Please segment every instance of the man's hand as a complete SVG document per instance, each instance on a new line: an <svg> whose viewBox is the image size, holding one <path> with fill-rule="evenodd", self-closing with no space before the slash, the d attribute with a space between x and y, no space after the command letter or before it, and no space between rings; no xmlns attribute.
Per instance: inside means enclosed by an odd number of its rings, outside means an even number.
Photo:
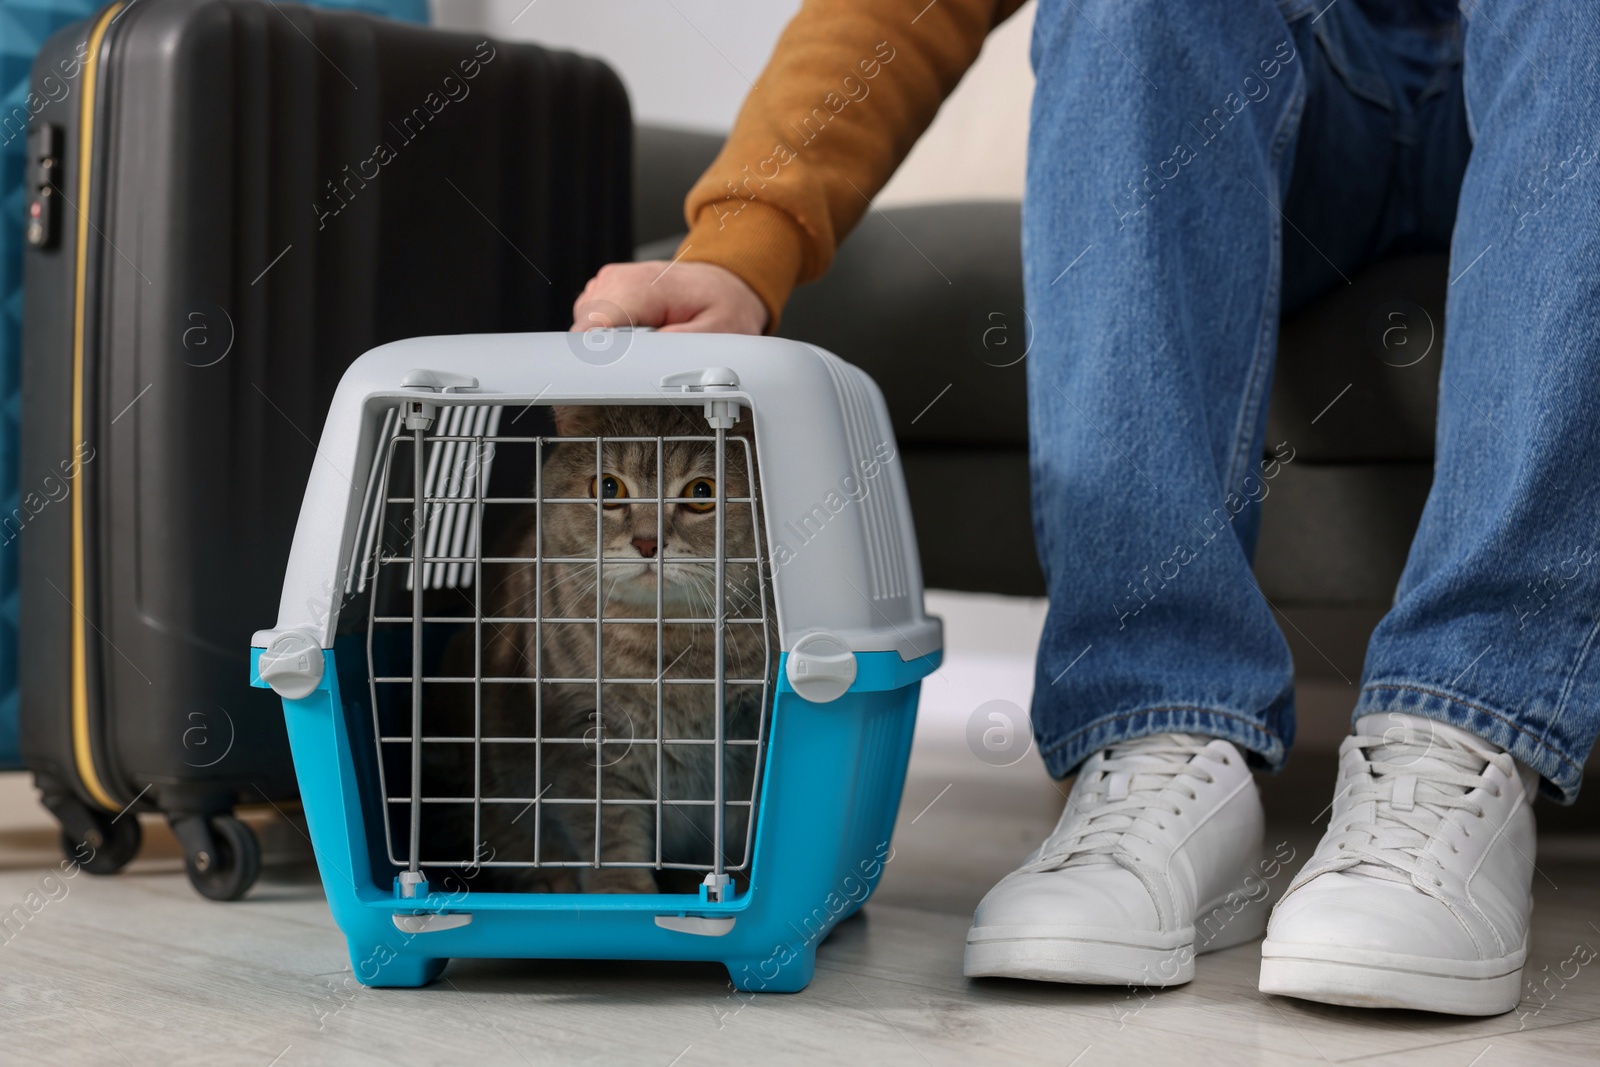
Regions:
<svg viewBox="0 0 1600 1067"><path fill-rule="evenodd" d="M607 264L591 279L574 304L574 332L602 327L653 326L664 332L709 332L761 334L769 321L766 308L753 289L731 271L711 263L651 261Z"/></svg>

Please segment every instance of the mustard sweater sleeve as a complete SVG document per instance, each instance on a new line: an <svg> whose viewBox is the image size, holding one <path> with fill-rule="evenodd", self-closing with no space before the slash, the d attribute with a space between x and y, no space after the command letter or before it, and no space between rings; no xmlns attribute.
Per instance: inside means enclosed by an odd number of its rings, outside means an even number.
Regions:
<svg viewBox="0 0 1600 1067"><path fill-rule="evenodd" d="M794 287L822 276L845 237L933 119L938 108L976 58L989 31L1020 7L1023 0L808 0L782 33L771 59L744 102L733 129L717 159L691 190L684 206L690 229L677 254L681 260L716 263L749 283L768 307L770 332Z"/></svg>

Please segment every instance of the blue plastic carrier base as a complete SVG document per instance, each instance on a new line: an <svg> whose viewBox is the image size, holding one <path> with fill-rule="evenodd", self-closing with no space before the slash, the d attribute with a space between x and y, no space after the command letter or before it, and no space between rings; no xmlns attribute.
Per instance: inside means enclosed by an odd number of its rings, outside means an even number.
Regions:
<svg viewBox="0 0 1600 1067"><path fill-rule="evenodd" d="M762 781L749 889L721 903L684 895L529 894L473 892L468 881L430 886L427 895L405 900L374 873L353 754L364 742L352 734L351 718L368 716L367 709L341 698L336 657L363 664L361 645L342 642L328 656L321 682L309 696L282 701L304 807L332 914L348 940L353 973L364 986L413 988L435 980L451 957L710 961L723 963L738 991L797 992L813 978L817 947L837 923L860 910L893 857L891 840L909 756L921 679L938 667L941 653L904 661L896 651L856 653L857 677L845 694L829 703L810 703L788 685L787 652L781 657ZM251 683L266 688L257 669L262 649L252 649Z"/></svg>
<svg viewBox="0 0 1600 1067"><path fill-rule="evenodd" d="M18 464L23 256L24 241L26 130L32 115L46 107L45 99L30 94L30 73L40 47L51 34L74 21L88 18L105 5L99 0L0 0L0 770L21 769L18 739L17 652L18 603L16 538L22 524L4 524L23 507L22 492L40 500L42 491L35 483L22 487ZM424 23L428 21L428 0L303 0L312 6L355 11Z"/></svg>

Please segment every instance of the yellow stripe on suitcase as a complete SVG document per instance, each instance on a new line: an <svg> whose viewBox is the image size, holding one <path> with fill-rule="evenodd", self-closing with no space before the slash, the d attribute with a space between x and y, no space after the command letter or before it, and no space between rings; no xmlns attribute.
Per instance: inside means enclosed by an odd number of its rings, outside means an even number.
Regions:
<svg viewBox="0 0 1600 1067"><path fill-rule="evenodd" d="M84 365L88 234L91 224L86 211L89 203L98 57L106 30L124 5L115 2L101 13L90 34L84 65L79 137L78 190L74 308L73 343L73 447L84 440ZM88 710L85 593L83 468L79 463L72 474L72 546L71 600L74 611L71 639L71 688L73 749L78 776L91 797L110 811L120 808L99 777L93 753Z"/></svg>

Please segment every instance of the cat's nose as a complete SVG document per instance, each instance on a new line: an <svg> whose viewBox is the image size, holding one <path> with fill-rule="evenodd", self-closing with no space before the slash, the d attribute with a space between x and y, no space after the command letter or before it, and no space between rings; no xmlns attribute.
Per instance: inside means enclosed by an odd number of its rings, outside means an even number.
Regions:
<svg viewBox="0 0 1600 1067"><path fill-rule="evenodd" d="M644 558L653 558L657 555L658 542L656 538L639 536L632 538L632 543Z"/></svg>

